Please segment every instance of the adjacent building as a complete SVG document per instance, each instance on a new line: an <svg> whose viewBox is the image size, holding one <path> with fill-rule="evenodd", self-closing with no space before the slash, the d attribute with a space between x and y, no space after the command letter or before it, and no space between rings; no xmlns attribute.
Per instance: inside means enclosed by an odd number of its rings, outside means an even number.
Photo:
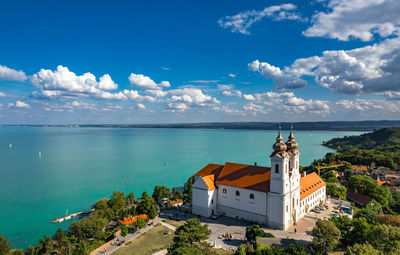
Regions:
<svg viewBox="0 0 400 255"><path fill-rule="evenodd" d="M299 172L299 156L298 145L291 129L288 141L284 143L280 130L273 146L274 152L270 155L271 167L241 164L227 162L223 165L217 164L209 164L195 174L195 180L192 190L192 214L208 217L215 215L222 215L267 225L273 228L286 229L294 224L313 208L326 202L326 183L315 173L301 176Z"/></svg>

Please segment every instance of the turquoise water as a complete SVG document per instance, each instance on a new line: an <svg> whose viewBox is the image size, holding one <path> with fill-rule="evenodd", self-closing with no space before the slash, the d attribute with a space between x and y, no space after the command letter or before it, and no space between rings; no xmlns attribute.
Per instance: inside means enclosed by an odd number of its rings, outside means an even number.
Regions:
<svg viewBox="0 0 400 255"><path fill-rule="evenodd" d="M18 127L0 127L0 234L10 238L12 246L16 248L25 248L30 244L35 244L44 234L52 235L58 227L67 228L71 221L53 224L48 221L64 214L67 209L71 212L87 209L100 198L109 197L114 190L120 190L124 192L134 192L138 197L144 191L152 192L153 185L182 186L189 176L210 162L222 164L227 161L252 164L256 162L260 165L269 165L269 158L277 131L220 130L168 129L81 128ZM331 132L300 131L295 133L301 155L300 164L307 165L317 158L321 158L331 150L320 145L322 141L346 135L358 134L361 132ZM282 134L287 137L288 131ZM14 145L10 149L9 144ZM42 156L37 155L40 151Z"/></svg>

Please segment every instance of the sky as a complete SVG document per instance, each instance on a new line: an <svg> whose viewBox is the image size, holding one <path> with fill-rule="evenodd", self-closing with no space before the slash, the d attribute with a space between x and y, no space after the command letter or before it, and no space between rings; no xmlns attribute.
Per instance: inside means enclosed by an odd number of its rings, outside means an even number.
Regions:
<svg viewBox="0 0 400 255"><path fill-rule="evenodd" d="M283 121L400 120L400 0L321 0L299 1L264 0L228 1L186 1L182 0L112 1L34 1L2 0L0 11L0 124L113 124L251 121Z"/></svg>

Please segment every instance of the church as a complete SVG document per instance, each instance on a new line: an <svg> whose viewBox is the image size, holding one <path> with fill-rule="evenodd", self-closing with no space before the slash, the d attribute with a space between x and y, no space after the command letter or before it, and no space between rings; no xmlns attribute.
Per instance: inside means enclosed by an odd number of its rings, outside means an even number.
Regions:
<svg viewBox="0 0 400 255"><path fill-rule="evenodd" d="M326 183L316 173L299 175L299 156L298 145L291 129L288 141L284 144L280 129L273 147L273 152L270 156L271 167L267 167L226 162L224 165L216 164L209 164L195 174L195 180L192 187L192 214L207 217L215 215L221 215L266 225L272 228L285 230L295 224L315 207L326 202Z"/></svg>

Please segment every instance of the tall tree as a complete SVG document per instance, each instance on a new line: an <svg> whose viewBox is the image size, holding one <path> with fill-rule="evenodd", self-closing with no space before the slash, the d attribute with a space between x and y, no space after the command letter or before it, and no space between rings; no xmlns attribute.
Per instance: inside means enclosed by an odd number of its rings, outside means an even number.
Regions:
<svg viewBox="0 0 400 255"><path fill-rule="evenodd" d="M330 221L326 221L318 220L315 227L312 232L312 233L314 237L312 243L313 248L316 250L317 254L326 254L327 252L335 250L338 244L340 236L340 232L338 228Z"/></svg>
<svg viewBox="0 0 400 255"><path fill-rule="evenodd" d="M6 255L11 251L11 247L8 242L9 242L9 239L8 238L4 238L1 234L0 237L0 255Z"/></svg>
<svg viewBox="0 0 400 255"><path fill-rule="evenodd" d="M108 206L113 210L115 214L120 210L124 208L126 204L125 197L124 193L123 193L119 191L114 191L109 201L108 202Z"/></svg>
<svg viewBox="0 0 400 255"><path fill-rule="evenodd" d="M154 190L152 196L156 202L157 202L164 198L169 198L171 193L169 188L165 186L156 185L154 188Z"/></svg>

